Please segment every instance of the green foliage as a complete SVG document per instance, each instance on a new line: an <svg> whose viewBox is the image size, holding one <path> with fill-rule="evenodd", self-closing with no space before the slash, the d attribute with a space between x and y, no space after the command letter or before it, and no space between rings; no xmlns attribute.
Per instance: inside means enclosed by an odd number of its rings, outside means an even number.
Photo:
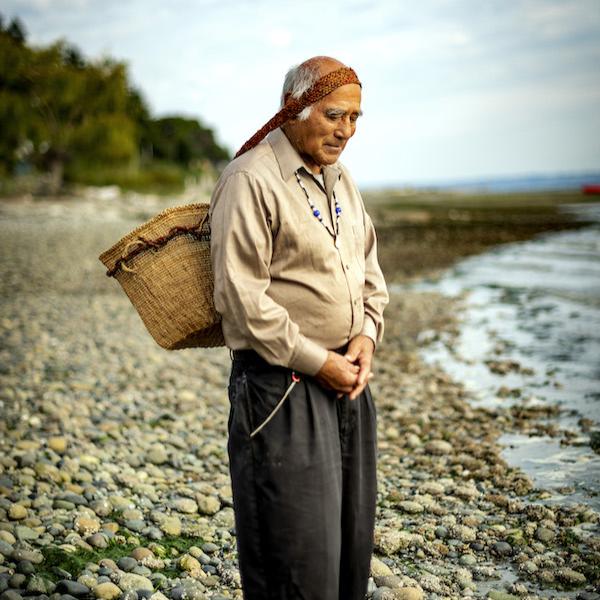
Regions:
<svg viewBox="0 0 600 600"><path fill-rule="evenodd" d="M157 161L153 161L141 168L117 165L113 166L86 164L79 162L75 162L69 166L66 173L69 180L96 186L117 185L123 188L143 192L174 193L182 191L186 174L185 170L176 164Z"/></svg>
<svg viewBox="0 0 600 600"><path fill-rule="evenodd" d="M215 164L229 158L228 153L215 142L213 131L194 120L175 117L153 120L141 95L130 83L126 64L109 58L88 62L77 48L61 40L43 49L30 47L26 44L24 27L15 19L6 27L0 14L0 177L7 177L26 167L50 174L50 192L59 190L64 176L73 181L90 182L93 171L97 170L103 178L112 173L116 178L105 183L121 183L130 179L150 183L155 178L181 185L183 178L181 167L187 169L203 159ZM172 168L152 167L155 160L171 163Z"/></svg>
<svg viewBox="0 0 600 600"><path fill-rule="evenodd" d="M57 546L46 546L41 549L45 561L36 569L37 574L55 582L64 577L57 573L57 568L69 572L75 580L89 563L97 563L105 557L116 561L120 558L131 555L132 551L139 546L148 547L157 544L142 536L137 536L139 543L120 542L113 539L109 541L107 547L102 549L98 548L88 550L80 548L73 552L69 552ZM194 545L200 546L204 542L200 538L185 536L165 536L160 541L159 546L165 551L161 554L155 550L156 555L162 554L168 557L174 557L187 552L190 547ZM179 572L175 567L165 566L165 568L154 570L170 577L176 576Z"/></svg>
<svg viewBox="0 0 600 600"><path fill-rule="evenodd" d="M212 130L203 126L197 120L174 116L149 121L143 131L144 143L151 155L156 158L174 162L185 167L190 166L193 160L199 157L203 157L214 163L229 159L227 152L216 143Z"/></svg>

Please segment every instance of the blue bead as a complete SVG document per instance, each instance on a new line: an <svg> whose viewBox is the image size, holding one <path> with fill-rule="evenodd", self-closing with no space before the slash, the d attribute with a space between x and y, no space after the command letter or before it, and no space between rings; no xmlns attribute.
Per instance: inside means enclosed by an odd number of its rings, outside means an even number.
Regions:
<svg viewBox="0 0 600 600"><path fill-rule="evenodd" d="M336 206L335 210L336 214L341 214L342 210L340 206Z"/></svg>
<svg viewBox="0 0 600 600"><path fill-rule="evenodd" d="M318 218L320 215L320 211L317 209L316 209L313 211L313 215Z"/></svg>

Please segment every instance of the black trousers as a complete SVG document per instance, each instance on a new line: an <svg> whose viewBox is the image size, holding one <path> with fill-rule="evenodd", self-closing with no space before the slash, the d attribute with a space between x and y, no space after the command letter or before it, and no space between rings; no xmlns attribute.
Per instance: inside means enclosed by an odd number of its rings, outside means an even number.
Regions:
<svg viewBox="0 0 600 600"><path fill-rule="evenodd" d="M335 393L324 389L313 378L299 374L300 380L289 390L295 374L288 369L269 365L252 351L235 351L229 387L230 409L228 448L234 505L239 563L245 600L364 600L366 593L372 552L376 502L376 411L368 386L357 400L350 401L346 395L338 400Z"/></svg>

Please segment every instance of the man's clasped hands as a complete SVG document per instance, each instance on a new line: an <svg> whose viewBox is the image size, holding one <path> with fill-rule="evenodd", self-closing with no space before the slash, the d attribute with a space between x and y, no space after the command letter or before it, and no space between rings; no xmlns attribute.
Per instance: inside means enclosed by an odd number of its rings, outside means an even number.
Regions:
<svg viewBox="0 0 600 600"><path fill-rule="evenodd" d="M348 393L350 401L356 399L362 392L373 375L371 368L375 346L373 340L365 335L358 335L350 341L346 353L342 355L332 351L328 352L327 359L315 378L328 388L338 392L338 397Z"/></svg>

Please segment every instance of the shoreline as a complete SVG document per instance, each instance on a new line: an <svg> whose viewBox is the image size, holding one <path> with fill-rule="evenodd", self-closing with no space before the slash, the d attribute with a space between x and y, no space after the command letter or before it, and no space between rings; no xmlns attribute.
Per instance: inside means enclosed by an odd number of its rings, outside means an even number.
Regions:
<svg viewBox="0 0 600 600"><path fill-rule="evenodd" d="M0 205L2 255L12 260L2 262L2 415L0 433L0 572L10 571L20 558L27 562L19 587L6 586L24 596L58 593L111 599L129 589L155 588L172 600L240 597L225 444L228 408L225 390L229 359L225 350L187 350L169 353L155 345L117 284L105 277L97 255L155 207L134 199L124 207L113 200L92 198L78 208L71 201ZM541 415L506 408L484 409L470 406L467 392L440 369L424 364L418 351L436 338L451 344L458 331L461 302L435 293L407 291L394 296L386 314L386 338L377 352L376 375L371 386L379 410L379 489L373 599L439 597L491 597L547 597L563 588L574 588L591 600L600 577L599 515L587 506L544 506L544 492L534 490L530 480L503 460L497 440L503 432L524 430ZM52 588L70 570L81 569L79 595L65 583Z"/></svg>

